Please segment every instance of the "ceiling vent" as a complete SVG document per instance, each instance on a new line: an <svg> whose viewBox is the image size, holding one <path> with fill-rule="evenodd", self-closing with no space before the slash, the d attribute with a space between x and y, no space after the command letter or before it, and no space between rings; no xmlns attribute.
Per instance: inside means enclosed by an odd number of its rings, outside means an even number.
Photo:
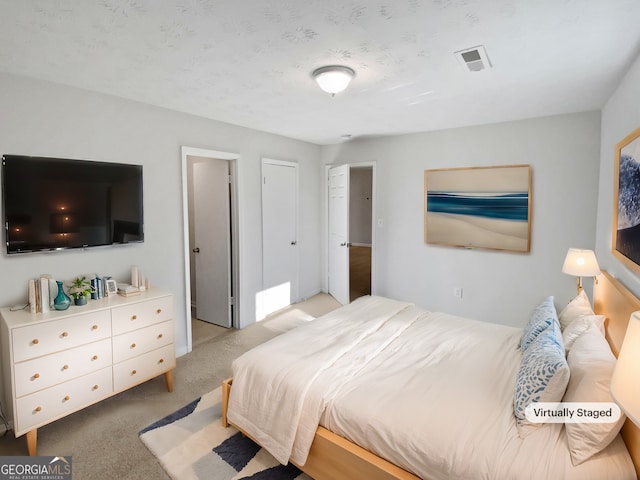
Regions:
<svg viewBox="0 0 640 480"><path fill-rule="evenodd" d="M483 46L478 46L455 52L455 54L459 61L466 71L473 72L477 72L491 68L491 63Z"/></svg>

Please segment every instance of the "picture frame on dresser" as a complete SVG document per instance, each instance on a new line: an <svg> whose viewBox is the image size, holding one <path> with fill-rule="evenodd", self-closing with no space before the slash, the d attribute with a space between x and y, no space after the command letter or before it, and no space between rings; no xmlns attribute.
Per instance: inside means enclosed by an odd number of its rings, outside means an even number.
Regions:
<svg viewBox="0 0 640 480"><path fill-rule="evenodd" d="M113 279L109 279L105 281L105 290L106 296L113 296L117 295L118 291L117 282Z"/></svg>
<svg viewBox="0 0 640 480"><path fill-rule="evenodd" d="M640 127L628 135L615 146L614 157L613 213L612 238L612 254L635 272L640 272L640 206L637 202L637 198L640 193Z"/></svg>

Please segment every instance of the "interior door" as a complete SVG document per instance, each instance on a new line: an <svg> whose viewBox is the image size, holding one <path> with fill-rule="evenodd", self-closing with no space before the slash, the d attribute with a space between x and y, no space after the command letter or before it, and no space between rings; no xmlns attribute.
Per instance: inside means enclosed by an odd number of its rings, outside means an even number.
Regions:
<svg viewBox="0 0 640 480"><path fill-rule="evenodd" d="M263 231L263 290L260 295L262 312L257 315L261 318L298 300L298 259L297 246L298 172L296 163L263 159L262 211Z"/></svg>
<svg viewBox="0 0 640 480"><path fill-rule="evenodd" d="M338 301L344 305L348 304L350 299L349 288L349 253L348 249L349 239L349 165L343 165L329 170L329 262L329 293Z"/></svg>
<svg viewBox="0 0 640 480"><path fill-rule="evenodd" d="M231 305L231 232L229 166L228 161L217 159L208 159L193 164L194 229L194 246L193 250L196 279L196 311L198 319L229 328L232 324Z"/></svg>

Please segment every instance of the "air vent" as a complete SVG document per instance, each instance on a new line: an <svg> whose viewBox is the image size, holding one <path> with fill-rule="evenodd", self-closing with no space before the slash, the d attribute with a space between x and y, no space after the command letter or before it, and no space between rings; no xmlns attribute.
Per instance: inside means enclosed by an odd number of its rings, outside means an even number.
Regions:
<svg viewBox="0 0 640 480"><path fill-rule="evenodd" d="M455 52L455 54L459 61L466 71L473 72L482 71L491 68L491 63L483 46L478 46Z"/></svg>

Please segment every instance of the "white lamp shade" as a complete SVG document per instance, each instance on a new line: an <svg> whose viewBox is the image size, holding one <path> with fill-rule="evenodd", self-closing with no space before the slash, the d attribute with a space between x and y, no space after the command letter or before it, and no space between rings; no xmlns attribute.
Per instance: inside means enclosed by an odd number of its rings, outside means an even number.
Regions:
<svg viewBox="0 0 640 480"><path fill-rule="evenodd" d="M613 398L624 412L636 425L640 425L640 312L633 312L630 318L624 339L611 380L610 391Z"/></svg>
<svg viewBox="0 0 640 480"><path fill-rule="evenodd" d="M601 274L595 254L593 250L587 250L572 248L570 248L566 256L562 269L563 273L575 276L586 277L594 277Z"/></svg>
<svg viewBox="0 0 640 480"><path fill-rule="evenodd" d="M312 75L315 80L323 91L333 95L341 92L345 90L355 75L355 72L350 68L342 66L328 66L326 67L322 67L314 71Z"/></svg>

